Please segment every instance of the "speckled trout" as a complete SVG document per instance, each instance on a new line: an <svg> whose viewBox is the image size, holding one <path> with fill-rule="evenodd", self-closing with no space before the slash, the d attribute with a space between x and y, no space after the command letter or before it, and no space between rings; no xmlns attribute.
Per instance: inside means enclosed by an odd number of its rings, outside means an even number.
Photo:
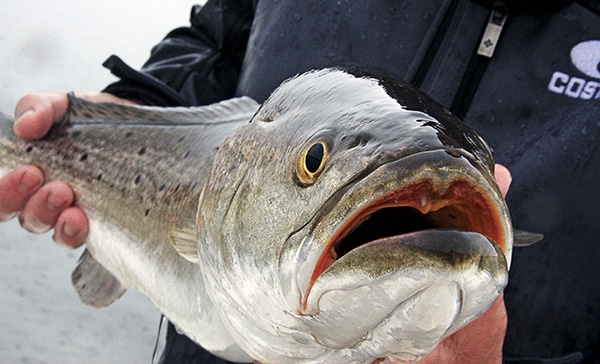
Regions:
<svg viewBox="0 0 600 364"><path fill-rule="evenodd" d="M99 307L108 305L129 288L137 288L183 333L210 351L231 361L274 363L370 363L382 360L416 361L430 352L438 343L487 310L506 285L514 236L507 206L493 178L494 158L482 138L433 100L408 84L358 68L327 68L302 74L283 82L261 106L249 98L236 98L200 108L160 108L91 103L71 96L67 118L41 140L23 141L13 135L11 118L3 115L0 125L0 167L3 172L29 162L42 168L47 179L67 181L76 192L77 202L89 215L90 229L86 249L73 275L73 283L84 303Z"/></svg>

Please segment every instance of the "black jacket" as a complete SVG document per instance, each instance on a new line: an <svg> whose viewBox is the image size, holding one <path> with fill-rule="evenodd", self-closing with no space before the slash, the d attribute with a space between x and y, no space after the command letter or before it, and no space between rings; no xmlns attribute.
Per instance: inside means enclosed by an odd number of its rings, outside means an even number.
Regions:
<svg viewBox="0 0 600 364"><path fill-rule="evenodd" d="M504 347L505 358L530 358L512 363L538 363L535 358L564 358L553 363L600 363L600 247L597 238L600 234L600 153L600 1L376 0L304 1L262 0L258 4L249 0L209 0L204 7L193 7L190 27L175 30L157 46L141 72L132 70L116 57L111 57L105 64L122 79L105 90L116 95L156 105L201 105L238 95L248 95L262 102L283 79L312 68L339 63L354 63L380 67L419 86L481 133L494 149L497 161L508 166L513 175L513 183L507 198L516 228L543 233L543 242L531 247L515 249L505 300L509 317L509 325ZM205 354L194 345L175 336L173 330L165 355L165 362L191 362ZM502 21L508 13L499 42L482 42L482 33L490 20ZM477 54L481 42L484 48L495 48L492 58ZM491 18L492 6L499 12Z"/></svg>

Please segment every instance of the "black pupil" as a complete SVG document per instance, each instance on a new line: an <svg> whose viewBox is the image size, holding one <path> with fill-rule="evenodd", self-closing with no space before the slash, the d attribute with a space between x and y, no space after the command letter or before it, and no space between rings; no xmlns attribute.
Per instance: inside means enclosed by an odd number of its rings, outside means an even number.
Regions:
<svg viewBox="0 0 600 364"><path fill-rule="evenodd" d="M306 155L305 162L307 170L311 173L316 173L319 169L321 165L323 159L324 153L324 147L320 142L310 147Z"/></svg>

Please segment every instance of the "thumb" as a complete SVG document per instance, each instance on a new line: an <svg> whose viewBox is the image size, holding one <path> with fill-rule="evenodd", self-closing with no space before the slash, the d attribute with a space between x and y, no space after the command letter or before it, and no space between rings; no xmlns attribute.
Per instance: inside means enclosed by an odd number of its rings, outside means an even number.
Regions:
<svg viewBox="0 0 600 364"><path fill-rule="evenodd" d="M503 196L506 196L510 186L512 179L510 172L506 167L500 164L496 164L494 174L498 185L500 189Z"/></svg>
<svg viewBox="0 0 600 364"><path fill-rule="evenodd" d="M37 139L43 137L48 131L53 124L62 120L69 104L65 93L51 93L49 94L29 94L20 99L15 108L15 119L14 130L16 135L25 139Z"/></svg>

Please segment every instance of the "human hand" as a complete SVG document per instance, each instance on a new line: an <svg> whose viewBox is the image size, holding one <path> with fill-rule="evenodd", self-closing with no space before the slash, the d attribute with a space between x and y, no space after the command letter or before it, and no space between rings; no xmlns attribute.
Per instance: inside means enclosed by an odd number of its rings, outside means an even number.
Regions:
<svg viewBox="0 0 600 364"><path fill-rule="evenodd" d="M75 205L75 193L66 183L58 181L49 181L45 184L43 172L33 165L19 166L0 179L0 221L6 221L18 215L21 226L26 230L33 233L42 233L54 228L54 241L73 248L82 245L89 231L88 219L83 210ZM54 123L61 122L68 108L68 100L65 93L53 93L51 94L31 94L24 97L16 104L14 130L16 135L25 139L37 139L43 137ZM95 93L93 94L81 94L77 97L99 102L133 103L106 93Z"/></svg>
<svg viewBox="0 0 600 364"><path fill-rule="evenodd" d="M502 348L506 331L507 321L507 315L502 292L493 305L482 315L469 324L441 342L428 356L421 360L417 364L432 364L436 363L461 364L498 364L502 362ZM506 197L512 178L506 167L497 164L495 170L495 177L502 194Z"/></svg>

